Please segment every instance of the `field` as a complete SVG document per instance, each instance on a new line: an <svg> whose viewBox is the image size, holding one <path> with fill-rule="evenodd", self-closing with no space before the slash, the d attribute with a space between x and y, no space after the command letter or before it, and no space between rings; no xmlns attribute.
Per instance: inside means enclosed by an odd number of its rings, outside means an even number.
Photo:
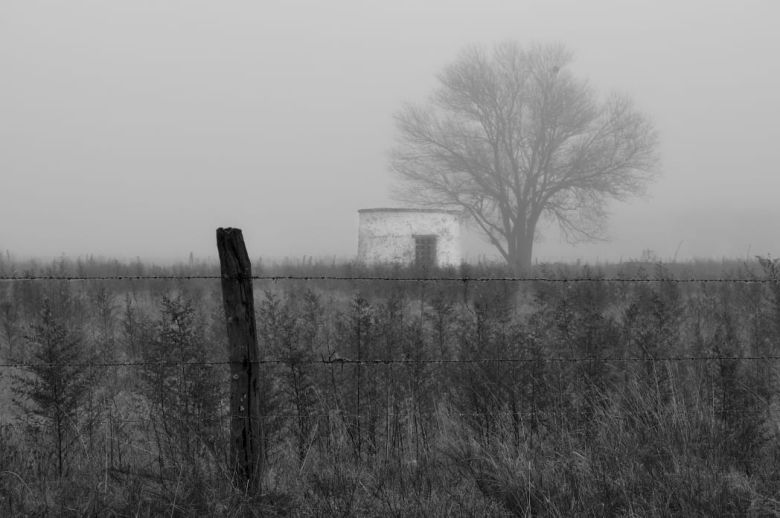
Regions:
<svg viewBox="0 0 780 518"><path fill-rule="evenodd" d="M775 260L666 264L639 262L597 266L537 265L529 280L508 281L499 267L477 266L434 272L307 262L255 266L254 274L271 277L253 282L261 357L265 464L261 492L238 488L228 466L227 345L219 279L169 278L218 275L218 265L193 262L167 267L93 259L39 263L0 259L0 277L165 277L91 280L0 279L0 514L62 516L770 516L780 514L780 415L776 398L780 315L780 267Z"/></svg>

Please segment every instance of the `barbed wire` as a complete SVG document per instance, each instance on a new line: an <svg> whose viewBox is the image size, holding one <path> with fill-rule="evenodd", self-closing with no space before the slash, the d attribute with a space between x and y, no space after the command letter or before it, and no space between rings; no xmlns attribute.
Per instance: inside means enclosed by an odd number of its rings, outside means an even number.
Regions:
<svg viewBox="0 0 780 518"><path fill-rule="evenodd" d="M570 363L603 362L685 362L708 361L780 361L779 355L748 356L704 355L704 356L654 356L641 357L637 356L617 357L556 357L524 358L481 358L459 359L420 359L406 358L384 359L360 359L338 358L307 359L271 358L248 362L240 361L128 361L106 362L14 362L0 363L0 368L57 368L68 367L91 368L144 367L165 367L250 365L280 364L291 365L313 365L317 364L332 365L391 365L395 364L406 365L424 364L435 365L459 364L508 363Z"/></svg>
<svg viewBox="0 0 780 518"><path fill-rule="evenodd" d="M545 408L532 411L491 410L462 412L449 409L437 410L420 410L410 409L405 412L386 412L382 410L375 411L355 412L339 409L324 412L316 411L308 413L290 412L281 412L261 413L258 419L331 419L338 418L357 419L372 416L394 419L414 416L428 418L438 417L445 418L457 417L462 418L492 417L499 416L528 419L533 418L572 417L572 408ZM598 408L595 413L601 418L609 420L639 420L647 414L641 411L621 414L605 412ZM721 409L708 407L701 413L719 415L752 415L756 414L756 409ZM160 418L150 417L137 417L127 418L115 415L111 415L99 420L104 422L135 423L150 423ZM222 416L206 417L202 416L198 417L193 415L188 417L206 422L223 422L235 419L243 420L252 419L246 415L235 415L227 414ZM177 418L167 415L168 419ZM184 416L179 420L187 420Z"/></svg>
<svg viewBox="0 0 780 518"><path fill-rule="evenodd" d="M13 276L2 275L0 280L9 282L32 281L101 281L118 280L131 281L154 280L220 280L224 279L239 280L249 279L260 281L383 281L408 282L459 282L463 283L476 282L530 282L567 283L607 282L616 283L732 283L744 283L773 284L780 283L780 278L660 278L638 277L578 277L568 278L546 277L405 277L357 276L331 276L327 275L317 276L275 275L255 275L243 277L214 275L122 275L100 276L71 276L49 275Z"/></svg>

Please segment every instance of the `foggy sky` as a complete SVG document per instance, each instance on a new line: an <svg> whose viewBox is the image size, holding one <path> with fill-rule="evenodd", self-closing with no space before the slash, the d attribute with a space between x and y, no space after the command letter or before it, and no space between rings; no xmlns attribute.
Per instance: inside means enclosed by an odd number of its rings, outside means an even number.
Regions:
<svg viewBox="0 0 780 518"><path fill-rule="evenodd" d="M613 260L635 258L648 248L662 258L780 256L780 60L779 1L452 1L329 1L71 0L67 1L0 0L0 248L18 256L94 255L166 260L216 256L214 230L220 226L242 227L251 257L352 257L356 252L358 208L399 205L391 199L387 153L394 139L393 115L404 101L422 101L434 90L436 74L470 43L489 45L509 39L523 43L563 43L575 52L574 70L604 94L615 91L628 94L654 122L661 135L662 175L643 198L611 206L610 242L572 246L561 242L555 229L547 230L535 253L536 260ZM492 255L489 247L469 238L465 257Z"/></svg>

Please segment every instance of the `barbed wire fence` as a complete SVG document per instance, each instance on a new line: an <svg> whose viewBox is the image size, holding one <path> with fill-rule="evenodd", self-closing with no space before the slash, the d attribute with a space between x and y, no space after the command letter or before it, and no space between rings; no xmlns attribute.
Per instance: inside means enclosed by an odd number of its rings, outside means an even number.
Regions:
<svg viewBox="0 0 780 518"><path fill-rule="evenodd" d="M241 279L253 281L348 281L426 283L552 283L569 284L592 283L623 283L627 284L648 283L696 284L759 284L780 285L780 278L659 278L631 277L627 278L589 277L556 278L544 277L415 277L304 275L251 275ZM522 358L498 357L454 359L415 359L411 358L365 359L344 358L294 359L295 364L350 365L413 365L417 364L432 365L493 363L577 363L594 361L624 363L653 361L666 362L748 361L780 361L780 355L752 356L718 355L702 355L696 356L676 355L672 356L641 356L607 357L602 356ZM9 276L0 274L0 282L101 281L169 281L222 280L227 277L220 275L116 275L94 276L44 275ZM177 362L135 361L56 363L16 362L0 362L0 369L35 367L79 367L102 368L158 366L227 366L236 362L226 361L195 361ZM291 363L291 358L262 358L248 363L258 365Z"/></svg>
<svg viewBox="0 0 780 518"><path fill-rule="evenodd" d="M611 357L598 356L516 357L438 358L354 358L334 357L308 358L270 357L247 361L224 360L220 361L109 361L49 363L14 361L0 362L0 369L81 367L96 369L157 367L232 366L288 365L355 366L377 367L382 366L437 366L442 367L462 365L501 364L519 365L524 364L610 363L669 362L774 362L780 359L780 355L753 355L708 354L704 355L659 355ZM113 275L87 276L55 275L1 275L0 282L10 283L20 282L167 281L185 282L198 280L217 281L225 280L279 282L377 282L470 284L475 283L552 283L566 285L590 283L623 283L627 284L660 283L703 285L739 283L761 285L780 285L780 278L716 278L584 277L562 278L539 276L520 277L510 276L481 277L431 276L401 276L281 275ZM326 418L359 419L366 414L340 409L335 409L327 412L298 413L294 412L274 412L263 414L261 419L321 419ZM449 410L447 416L462 418L492 416L504 416L523 419L539 416L540 412L493 410L484 412L463 412ZM237 420L253 420L245 415L228 413L220 416L215 416L214 421L224 424ZM118 423L148 424L152 418L130 418L114 417ZM441 411L418 411L417 415L429 418L442 417ZM731 408L722 413L736 416L748 414L752 411ZM387 412L382 415L395 418L408 417L408 412ZM616 419L632 419L632 416L611 416Z"/></svg>

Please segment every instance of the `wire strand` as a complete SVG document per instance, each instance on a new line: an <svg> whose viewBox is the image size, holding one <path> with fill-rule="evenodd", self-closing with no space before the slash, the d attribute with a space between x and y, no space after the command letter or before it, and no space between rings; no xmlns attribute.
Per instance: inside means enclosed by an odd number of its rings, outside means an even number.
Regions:
<svg viewBox="0 0 780 518"><path fill-rule="evenodd" d="M31 281L98 281L119 280L130 281L153 280L217 280L228 279L235 280L248 279L260 281L369 281L396 282L459 282L463 283L476 282L524 282L567 283L607 282L616 283L652 283L656 282L681 283L756 283L760 284L775 283L780 283L780 278L658 278L582 277L566 278L544 277L384 277L362 276L333 276L255 275L244 277L232 277L217 275L125 275L103 276L70 276L48 275L14 276L2 275L0 281L10 282Z"/></svg>
<svg viewBox="0 0 780 518"><path fill-rule="evenodd" d="M458 364L511 363L574 363L597 362L686 362L709 361L780 361L780 356L769 355L767 356L670 356L648 357L574 357L522 358L484 358L462 359L348 359L344 358L326 359L308 359L304 360L280 358L271 358L249 362L213 361L188 361L184 362L168 361L91 362L52 363L40 362L17 362L1 363L0 368L57 368L68 367L91 368L141 367L221 366L233 365L242 366L249 364L257 365L272 364L305 365L389 365L398 364L402 365L429 364L435 365Z"/></svg>

